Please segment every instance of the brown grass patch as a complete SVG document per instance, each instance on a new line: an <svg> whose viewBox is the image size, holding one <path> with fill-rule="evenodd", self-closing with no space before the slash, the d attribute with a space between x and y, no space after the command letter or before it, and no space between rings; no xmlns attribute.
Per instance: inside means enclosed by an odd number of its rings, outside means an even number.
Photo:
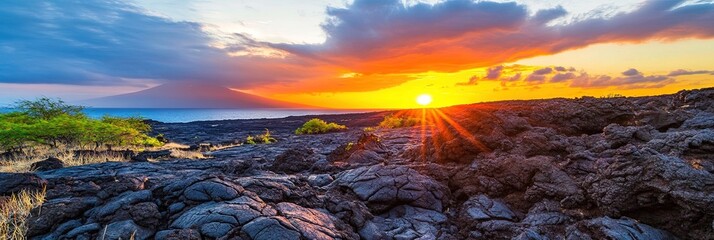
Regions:
<svg viewBox="0 0 714 240"><path fill-rule="evenodd" d="M31 210L37 207L40 207L45 200L45 189L38 191L22 191L5 198L3 201L0 201L0 239L12 239L14 240L27 239L27 233L28 225L27 220L31 215Z"/></svg>

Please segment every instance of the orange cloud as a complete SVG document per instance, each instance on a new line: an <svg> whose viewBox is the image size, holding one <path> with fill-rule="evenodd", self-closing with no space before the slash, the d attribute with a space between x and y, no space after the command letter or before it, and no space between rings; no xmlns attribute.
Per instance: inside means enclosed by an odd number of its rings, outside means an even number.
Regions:
<svg viewBox="0 0 714 240"><path fill-rule="evenodd" d="M539 55L547 55L600 43L619 42L640 42L650 40L660 40L669 41L686 38L712 38L714 34L714 3L687 4L682 0L648 1L635 10L605 18L591 18L563 24L551 25L550 21L564 16L567 12L559 7L540 11L530 16L526 6L513 3L477 2L466 0L448 0L433 4L417 4L409 7L397 0L381 1L358 0L346 8L328 8L329 20L323 25L328 37L325 43L309 45L297 44L266 44L272 47L288 53L294 62L310 62L312 66L303 66L299 71L320 72L322 68L342 69L322 76L292 77L299 80L286 91L368 91L397 85L409 80L408 75L427 71L446 72L497 65ZM337 79L344 72L360 73L363 77L350 79ZM540 74L531 74L525 78L536 83L547 79ZM575 79L572 73L554 77L560 81ZM623 79L622 84L631 82ZM316 88L298 87L293 86L308 86Z"/></svg>

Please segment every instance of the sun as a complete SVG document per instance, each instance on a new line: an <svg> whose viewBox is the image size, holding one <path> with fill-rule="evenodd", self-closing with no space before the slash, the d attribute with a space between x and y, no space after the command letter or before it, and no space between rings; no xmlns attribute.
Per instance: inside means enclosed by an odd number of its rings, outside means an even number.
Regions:
<svg viewBox="0 0 714 240"><path fill-rule="evenodd" d="M432 98L431 95L427 94L421 94L416 98L416 102L420 105L425 106L431 103L432 102Z"/></svg>

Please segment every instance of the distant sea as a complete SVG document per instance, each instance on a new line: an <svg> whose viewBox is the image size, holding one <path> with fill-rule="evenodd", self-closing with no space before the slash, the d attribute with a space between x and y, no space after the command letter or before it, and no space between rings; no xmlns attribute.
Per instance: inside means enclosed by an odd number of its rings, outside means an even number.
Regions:
<svg viewBox="0 0 714 240"><path fill-rule="evenodd" d="M367 112L375 110L324 110L306 109L302 110L296 109L182 109L170 108L164 109L142 108L88 108L84 110L87 115L93 118L99 118L105 115L124 117L141 117L153 120L170 123L179 123L197 121L240 119L281 118L292 116L354 113ZM13 110L8 108L0 108L0 112L8 112Z"/></svg>

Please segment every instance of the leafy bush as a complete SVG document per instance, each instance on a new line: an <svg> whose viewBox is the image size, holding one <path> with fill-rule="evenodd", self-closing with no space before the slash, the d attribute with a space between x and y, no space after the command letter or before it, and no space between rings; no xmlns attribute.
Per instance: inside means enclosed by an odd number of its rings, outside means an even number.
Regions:
<svg viewBox="0 0 714 240"><path fill-rule="evenodd" d="M247 144L252 144L250 145L258 144L255 141L255 137L250 135L246 137L246 141L244 142Z"/></svg>
<svg viewBox="0 0 714 240"><path fill-rule="evenodd" d="M395 128L410 127L415 126L420 124L420 119L414 117L404 116L396 116L393 114L392 114L385 116L385 117L382 122L380 122L378 126L381 128L387 128L391 129Z"/></svg>
<svg viewBox="0 0 714 240"><path fill-rule="evenodd" d="M328 123L323 120L316 118L310 120L305 123L299 128L295 130L295 134L317 134L342 131L349 129L346 126L335 123Z"/></svg>
<svg viewBox="0 0 714 240"><path fill-rule="evenodd" d="M130 118L104 117L100 119L91 119L81 112L82 107L66 105L60 100L54 101L46 98L42 98L35 101L18 101L16 108L20 111L0 114L0 150L11 151L22 151L23 148L40 145L55 148L62 146L70 148L83 148L93 147L95 150L101 146L105 146L110 149L114 146L159 146L163 144L156 139L147 135L151 127L139 118Z"/></svg>
<svg viewBox="0 0 714 240"><path fill-rule="evenodd" d="M265 129L265 133L263 134L258 135L254 136L250 135L246 137L246 139L245 143L248 144L260 144L258 143L267 144L268 144L276 142L278 141L276 139L272 137L271 132L267 129Z"/></svg>

